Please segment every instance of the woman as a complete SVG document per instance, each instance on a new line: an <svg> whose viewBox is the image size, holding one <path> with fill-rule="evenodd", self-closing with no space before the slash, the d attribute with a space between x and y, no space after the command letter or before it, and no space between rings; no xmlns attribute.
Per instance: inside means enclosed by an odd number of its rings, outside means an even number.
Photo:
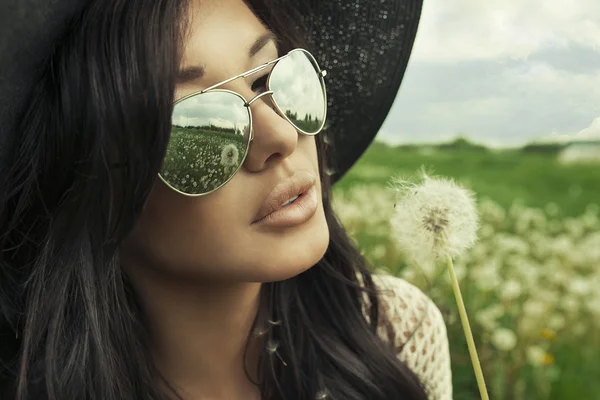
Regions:
<svg viewBox="0 0 600 400"><path fill-rule="evenodd" d="M232 0L160 0L149 2L126 0L64 0L52 2L16 0L3 3L2 90L2 159L0 314L2 399L339 399L450 399L451 391L447 337L440 311L420 290L397 278L373 276L331 209L331 186L365 149L383 120L399 85L413 41L421 5L418 1L375 3L307 2L295 10L291 3ZM310 53L311 49L331 70L328 76Z"/></svg>

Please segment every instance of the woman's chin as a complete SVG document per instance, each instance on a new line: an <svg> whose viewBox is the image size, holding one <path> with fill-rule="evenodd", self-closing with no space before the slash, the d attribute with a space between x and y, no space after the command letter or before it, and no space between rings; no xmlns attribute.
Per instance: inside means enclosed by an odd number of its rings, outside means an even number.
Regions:
<svg viewBox="0 0 600 400"><path fill-rule="evenodd" d="M320 228L314 227L303 233L284 235L269 238L264 242L254 245L249 252L247 260L249 262L241 267L243 270L237 272L246 278L241 280L256 282L271 282L289 279L306 271L318 263L325 254L329 244L329 232L326 225Z"/></svg>
<svg viewBox="0 0 600 400"><path fill-rule="evenodd" d="M297 243L292 246L284 246L267 250L267 254L263 261L255 264L255 268L246 271L248 275L248 281L261 282L274 282L289 279L302 273L314 266L321 260L327 250L329 237L327 233L326 238L312 237L310 241L306 241L300 245Z"/></svg>

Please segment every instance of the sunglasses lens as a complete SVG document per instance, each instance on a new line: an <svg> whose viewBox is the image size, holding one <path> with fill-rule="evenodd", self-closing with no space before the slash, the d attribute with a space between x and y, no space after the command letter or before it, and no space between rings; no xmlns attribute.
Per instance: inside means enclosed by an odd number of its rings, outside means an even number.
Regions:
<svg viewBox="0 0 600 400"><path fill-rule="evenodd" d="M269 80L270 89L274 91L273 96L275 104L297 129L307 134L316 134L322 129L326 115L326 104L325 89L318 71L318 67L313 57L304 50L295 50L276 64L271 73Z"/></svg>
<svg viewBox="0 0 600 400"><path fill-rule="evenodd" d="M230 180L241 166L246 156L250 137L250 113L242 98L230 92L220 91L213 91L195 95L175 104L173 114L171 136L164 161L159 175L166 184L179 192L190 195L200 195L216 190Z"/></svg>

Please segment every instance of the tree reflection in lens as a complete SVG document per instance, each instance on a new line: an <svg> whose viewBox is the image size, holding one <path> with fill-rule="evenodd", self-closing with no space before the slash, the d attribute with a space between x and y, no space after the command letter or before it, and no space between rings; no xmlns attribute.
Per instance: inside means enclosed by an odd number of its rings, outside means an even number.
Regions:
<svg viewBox="0 0 600 400"><path fill-rule="evenodd" d="M269 81L270 88L274 91L273 97L277 105L288 119L298 128L307 133L316 133L322 128L326 112L325 96L319 75L313 63L307 54L301 50L291 51L289 56L279 61L272 71Z"/></svg>

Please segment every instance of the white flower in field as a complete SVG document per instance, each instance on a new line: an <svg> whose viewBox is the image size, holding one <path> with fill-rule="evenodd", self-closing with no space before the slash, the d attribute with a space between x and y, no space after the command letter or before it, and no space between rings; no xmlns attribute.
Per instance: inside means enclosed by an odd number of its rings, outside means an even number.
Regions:
<svg viewBox="0 0 600 400"><path fill-rule="evenodd" d="M516 298L520 296L522 292L522 287L521 283L513 279L510 279L504 283L504 284L501 288L500 297L505 300L511 300Z"/></svg>
<svg viewBox="0 0 600 400"><path fill-rule="evenodd" d="M534 299L528 299L523 306L523 311L526 316L533 317L538 317L543 315L547 311L547 307L545 303L541 301Z"/></svg>
<svg viewBox="0 0 600 400"><path fill-rule="evenodd" d="M237 147L233 144L228 144L222 148L220 164L227 168L237 166L239 159L239 151Z"/></svg>
<svg viewBox="0 0 600 400"><path fill-rule="evenodd" d="M504 221L506 217L506 211L498 204L492 200L488 198L484 198L480 203L479 207L481 219L490 222L495 225L501 225Z"/></svg>
<svg viewBox="0 0 600 400"><path fill-rule="evenodd" d="M489 224L486 224L482 225L479 231L481 237L486 238L490 238L495 234L495 230L493 226Z"/></svg>
<svg viewBox="0 0 600 400"><path fill-rule="evenodd" d="M401 277L406 280L412 283L413 283L417 280L416 279L419 274L413 269L409 267L406 267L401 273Z"/></svg>
<svg viewBox="0 0 600 400"><path fill-rule="evenodd" d="M372 251L372 254L375 259L380 259L386 256L387 250L385 246L381 244L379 244L375 246Z"/></svg>
<svg viewBox="0 0 600 400"><path fill-rule="evenodd" d="M562 302L562 297L561 292L555 289L546 287L538 287L535 292L536 300L544 304L547 309L549 307L554 308L561 300Z"/></svg>
<svg viewBox="0 0 600 400"><path fill-rule="evenodd" d="M548 276L548 280L552 283L558 285L562 285L567 284L570 278L570 275L562 268L563 269L558 269Z"/></svg>
<svg viewBox="0 0 600 400"><path fill-rule="evenodd" d="M579 278L574 278L568 283L570 292L574 295L583 297L588 295L592 288L588 279L577 277Z"/></svg>
<svg viewBox="0 0 600 400"><path fill-rule="evenodd" d="M475 268L471 271L470 275L477 288L482 291L487 291L495 289L501 282L501 278L499 274L500 262L498 259L491 259L486 262L479 268Z"/></svg>
<svg viewBox="0 0 600 400"><path fill-rule="evenodd" d="M478 220L473 193L459 186L451 180L430 177L423 173L423 181L419 184L413 184L397 178L391 185L397 192L397 201L395 205L395 212L391 220L392 228L398 243L411 259L418 264L434 259L455 258L475 244L477 237Z"/></svg>
<svg viewBox="0 0 600 400"><path fill-rule="evenodd" d="M479 264L487 260L491 253L492 253L492 249L488 245L489 241L484 243L483 241L478 243L466 254L469 254L471 259L475 264Z"/></svg>
<svg viewBox="0 0 600 400"><path fill-rule="evenodd" d="M535 366L538 366L542 364L546 354L546 352L542 347L535 345L531 345L533 346L528 346L526 350L526 357L529 363Z"/></svg>
<svg viewBox="0 0 600 400"><path fill-rule="evenodd" d="M564 226L567 233L570 237L575 239L579 238L584 234L585 230L585 224L577 218L567 218L564 222Z"/></svg>
<svg viewBox="0 0 600 400"><path fill-rule="evenodd" d="M505 314L505 310L503 304L495 304L480 311L476 314L475 319L485 330L491 331L495 329L498 324L497 320Z"/></svg>
<svg viewBox="0 0 600 400"><path fill-rule="evenodd" d="M525 255L529 254L530 248L528 243L518 236L505 234L498 234L492 239L497 247L497 251L501 251L505 253Z"/></svg>
<svg viewBox="0 0 600 400"><path fill-rule="evenodd" d="M598 227L600 223L600 218L599 220L598 215L587 212L581 217L583 224L585 228L590 229L594 229Z"/></svg>
<svg viewBox="0 0 600 400"><path fill-rule="evenodd" d="M590 301L586 302L586 306L589 311L597 317L596 320L600 320L600 296L595 295L597 296L593 298Z"/></svg>
<svg viewBox="0 0 600 400"><path fill-rule="evenodd" d="M568 257L570 253L574 246L573 240L569 236L565 234L561 234L554 239L551 249L555 255Z"/></svg>
<svg viewBox="0 0 600 400"><path fill-rule="evenodd" d="M578 311L579 309L579 302L573 295L569 294L565 296L561 299L561 301L562 309L570 313L574 313Z"/></svg>
<svg viewBox="0 0 600 400"><path fill-rule="evenodd" d="M548 322L548 327L554 330L561 330L565 325L565 321L566 323L564 316L560 314L553 314L550 318Z"/></svg>
<svg viewBox="0 0 600 400"><path fill-rule="evenodd" d="M558 221L550 221L548 225L547 229L550 233L555 234L562 232L563 228L563 226L562 222Z"/></svg>
<svg viewBox="0 0 600 400"><path fill-rule="evenodd" d="M515 333L511 330L506 328L497 328L493 333L491 339L492 342L497 349L508 352L514 349L517 343L517 337Z"/></svg>

